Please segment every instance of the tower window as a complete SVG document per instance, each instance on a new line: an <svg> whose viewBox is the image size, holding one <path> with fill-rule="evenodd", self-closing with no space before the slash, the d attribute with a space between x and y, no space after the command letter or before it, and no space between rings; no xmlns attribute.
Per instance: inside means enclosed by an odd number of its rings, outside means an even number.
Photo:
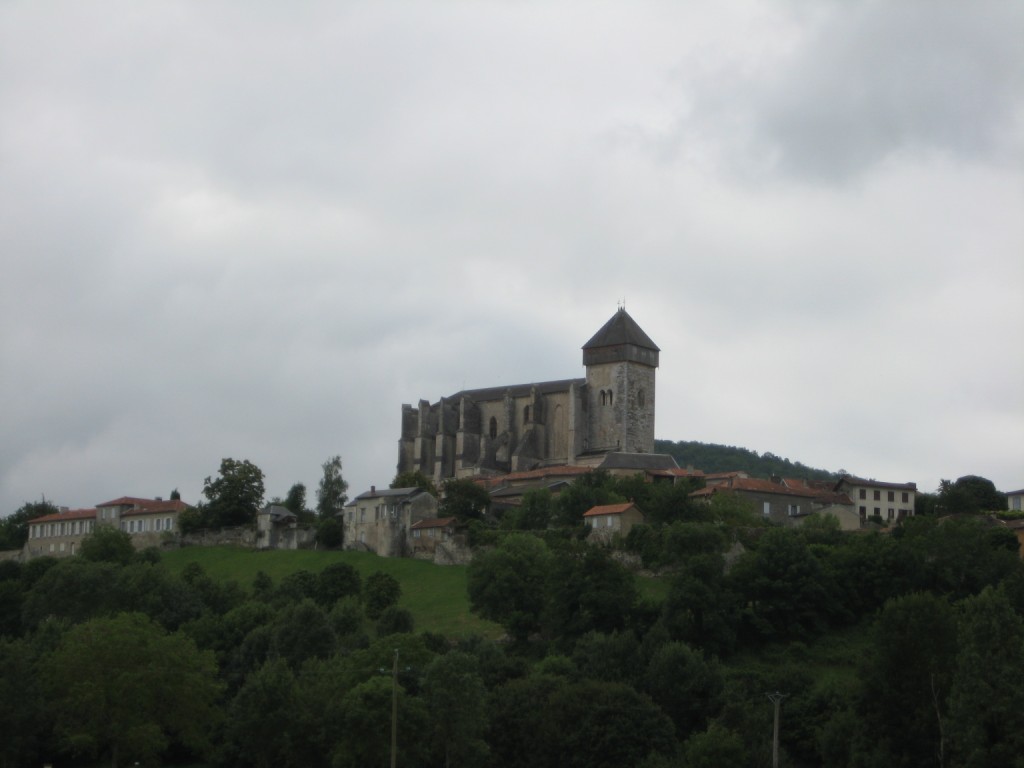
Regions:
<svg viewBox="0 0 1024 768"><path fill-rule="evenodd" d="M613 393L610 389L608 392L608 404L610 407L613 403Z"/></svg>
<svg viewBox="0 0 1024 768"><path fill-rule="evenodd" d="M530 418L530 406L525 406L523 412L523 423L525 424L529 422Z"/></svg>
<svg viewBox="0 0 1024 768"><path fill-rule="evenodd" d="M644 407L646 399L645 392L642 388L637 393L637 402L639 407Z"/></svg>
<svg viewBox="0 0 1024 768"><path fill-rule="evenodd" d="M497 436L497 421L495 417L491 417L489 424L489 434L491 439L495 439Z"/></svg>

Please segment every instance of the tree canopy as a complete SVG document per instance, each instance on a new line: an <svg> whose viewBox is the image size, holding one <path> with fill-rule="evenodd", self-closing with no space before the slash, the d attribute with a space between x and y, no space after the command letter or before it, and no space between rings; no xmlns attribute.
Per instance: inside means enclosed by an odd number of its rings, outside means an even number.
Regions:
<svg viewBox="0 0 1024 768"><path fill-rule="evenodd" d="M322 466L323 473L317 491L317 513L322 519L340 514L347 500L348 483L342 478L342 458L337 455L328 459Z"/></svg>
<svg viewBox="0 0 1024 768"><path fill-rule="evenodd" d="M219 473L216 478L210 477L205 478L203 492L208 500L205 511L209 524L216 527L243 525L253 523L263 503L264 491L264 474L257 466L247 460L238 461L231 458L226 458L221 461Z"/></svg>

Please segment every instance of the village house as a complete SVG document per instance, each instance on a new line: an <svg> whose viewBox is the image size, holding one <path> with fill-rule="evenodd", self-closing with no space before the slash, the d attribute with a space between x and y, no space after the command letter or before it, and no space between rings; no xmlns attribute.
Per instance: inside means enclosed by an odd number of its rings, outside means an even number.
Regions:
<svg viewBox="0 0 1024 768"><path fill-rule="evenodd" d="M260 550L279 549L295 550L313 544L316 536L315 529L310 525L300 525L296 514L286 507L279 505L267 505L256 514L256 548Z"/></svg>
<svg viewBox="0 0 1024 768"><path fill-rule="evenodd" d="M432 517L425 520L418 520L412 524L412 547L413 557L443 562L457 562L459 553L466 545L465 538L460 532L459 518L454 517Z"/></svg>
<svg viewBox="0 0 1024 768"><path fill-rule="evenodd" d="M625 503L594 506L584 513L583 518L585 524L591 529L588 535L588 542L608 542L616 536L626 537L633 526L644 522L645 518L643 514L634 502Z"/></svg>
<svg viewBox="0 0 1024 768"><path fill-rule="evenodd" d="M830 480L822 482L776 477L769 479L752 478L745 472L737 471L725 473L716 473L705 476L705 487L691 494L691 498L708 500L717 493L733 493L752 502L757 510L764 518L781 524L798 525L810 514L823 514L837 518L843 530L857 530L861 525L853 509L853 503L847 494L835 490Z"/></svg>
<svg viewBox="0 0 1024 768"><path fill-rule="evenodd" d="M1007 498L1007 509L1011 511L1022 511L1024 508L1024 489L1021 490L1011 491L1006 494Z"/></svg>
<svg viewBox="0 0 1024 768"><path fill-rule="evenodd" d="M67 509L29 521L29 537L23 550L25 560L45 555L57 557L75 555L80 549L81 541L99 525L114 526L130 535L134 546L138 549L160 545L166 535L178 532L178 517L189 506L180 500L147 499L134 497L121 497L100 504L90 509Z"/></svg>
<svg viewBox="0 0 1024 768"><path fill-rule="evenodd" d="M416 487L378 490L374 485L370 490L359 495L345 507L343 513L344 549L361 549L388 557L399 557L411 554L410 542L412 525L422 520L436 517L438 505L437 499L428 492Z"/></svg>
<svg viewBox="0 0 1024 768"><path fill-rule="evenodd" d="M873 517L881 518L884 523L891 524L914 515L915 508L916 484L912 482L901 483L883 482L844 475L834 486L834 491L845 494L851 498L861 522Z"/></svg>

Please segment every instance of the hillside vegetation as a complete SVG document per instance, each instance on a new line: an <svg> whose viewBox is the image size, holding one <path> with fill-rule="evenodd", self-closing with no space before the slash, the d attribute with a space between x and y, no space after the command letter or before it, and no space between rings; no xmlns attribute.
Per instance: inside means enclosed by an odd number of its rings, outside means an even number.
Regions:
<svg viewBox="0 0 1024 768"><path fill-rule="evenodd" d="M419 630L432 632L455 638L476 635L492 638L500 637L502 630L498 625L471 614L466 587L466 566L441 567L425 561L397 558L383 558L371 553L352 551L271 551L263 552L231 547L188 547L163 554L163 563L174 573L180 575L188 564L196 563L211 577L220 581L233 581L246 590L251 589L259 572L264 573L277 583L300 570L318 574L327 566L337 563L345 563L355 568L364 581L375 572L383 572L396 579L401 587L400 607L410 611Z"/></svg>
<svg viewBox="0 0 1024 768"><path fill-rule="evenodd" d="M745 471L754 477L768 478L773 475L814 480L838 480L840 473L811 467L775 455L769 452L761 453L745 448L692 441L655 440L655 452L672 455L681 467L691 466L707 474L732 471Z"/></svg>

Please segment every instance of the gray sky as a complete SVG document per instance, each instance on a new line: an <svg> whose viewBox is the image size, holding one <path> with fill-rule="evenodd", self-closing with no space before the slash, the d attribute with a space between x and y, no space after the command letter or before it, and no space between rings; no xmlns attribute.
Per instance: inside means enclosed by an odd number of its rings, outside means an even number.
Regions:
<svg viewBox="0 0 1024 768"><path fill-rule="evenodd" d="M223 457L251 460L265 471L268 498L306 482L312 504L323 460L340 453L352 493L389 483L395 472L401 405L477 387L583 376L580 347L612 314L619 299L660 347L657 437L729 444L934 491L939 479L981 473L1004 491L1024 487L1024 7L1022 2L400 2L9 2L0 3L0 513L41 497L76 508L123 495L166 496L175 486L192 502Z"/></svg>

